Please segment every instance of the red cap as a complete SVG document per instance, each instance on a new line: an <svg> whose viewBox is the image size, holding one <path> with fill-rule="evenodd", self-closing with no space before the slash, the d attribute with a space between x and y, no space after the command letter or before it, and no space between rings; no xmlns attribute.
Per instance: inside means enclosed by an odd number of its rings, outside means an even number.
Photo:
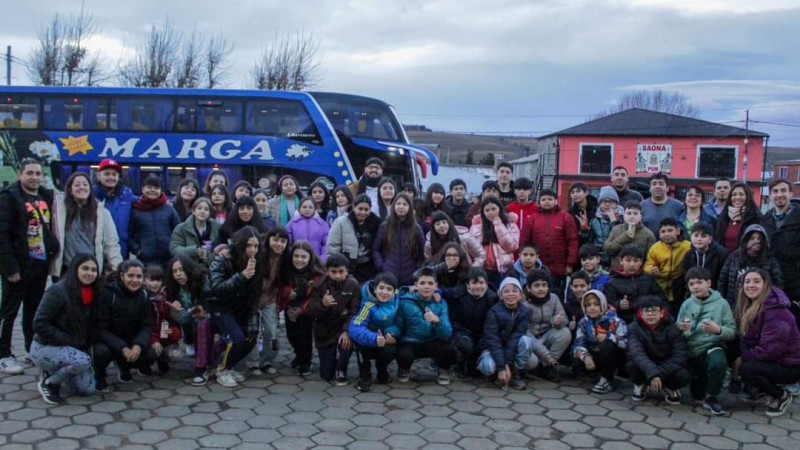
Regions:
<svg viewBox="0 0 800 450"><path fill-rule="evenodd" d="M122 167L119 163L112 159L103 159L99 166L98 171L102 171L107 169L111 169L116 170L120 175L122 172Z"/></svg>

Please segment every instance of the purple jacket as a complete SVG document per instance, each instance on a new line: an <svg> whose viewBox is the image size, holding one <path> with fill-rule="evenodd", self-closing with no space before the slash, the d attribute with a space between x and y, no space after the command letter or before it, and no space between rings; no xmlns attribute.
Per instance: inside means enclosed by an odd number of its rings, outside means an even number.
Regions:
<svg viewBox="0 0 800 450"><path fill-rule="evenodd" d="M424 261L424 245L425 241L422 229L419 224L415 224L416 244L416 257L412 257L409 244L410 238L406 230L401 228L399 233L395 236L393 244L389 250L384 253L384 241L387 237L387 223L383 222L379 227L373 244L372 251L373 260L378 271L390 272L396 276L401 286L406 286L414 284L413 274Z"/></svg>
<svg viewBox="0 0 800 450"><path fill-rule="evenodd" d="M330 227L326 221L316 216L310 218L306 218L298 215L289 222L286 227L289 234L291 243L301 240L305 240L309 242L314 250L324 262L327 257L327 241Z"/></svg>
<svg viewBox="0 0 800 450"><path fill-rule="evenodd" d="M791 367L800 366L800 334L793 315L790 310L791 302L784 292L777 288L773 288L766 298L762 311L756 318L746 334L741 339L743 361L751 361L776 362L784 366Z"/></svg>

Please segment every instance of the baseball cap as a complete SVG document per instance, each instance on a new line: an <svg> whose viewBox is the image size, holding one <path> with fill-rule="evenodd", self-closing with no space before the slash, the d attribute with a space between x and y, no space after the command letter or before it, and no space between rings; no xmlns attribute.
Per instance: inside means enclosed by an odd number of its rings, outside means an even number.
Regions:
<svg viewBox="0 0 800 450"><path fill-rule="evenodd" d="M122 167L119 163L112 159L105 159L101 161L99 166L98 171L102 171L108 169L112 169L116 171L121 174L122 172Z"/></svg>

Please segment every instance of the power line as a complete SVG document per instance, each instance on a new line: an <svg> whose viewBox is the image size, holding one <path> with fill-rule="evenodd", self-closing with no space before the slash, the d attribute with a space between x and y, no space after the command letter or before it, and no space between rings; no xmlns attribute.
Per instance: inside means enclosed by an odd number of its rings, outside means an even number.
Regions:
<svg viewBox="0 0 800 450"><path fill-rule="evenodd" d="M751 120L751 122L758 123L768 124L772 125L790 127L796 128L800 128L800 125L796 124L792 124L782 123L777 122L765 121Z"/></svg>

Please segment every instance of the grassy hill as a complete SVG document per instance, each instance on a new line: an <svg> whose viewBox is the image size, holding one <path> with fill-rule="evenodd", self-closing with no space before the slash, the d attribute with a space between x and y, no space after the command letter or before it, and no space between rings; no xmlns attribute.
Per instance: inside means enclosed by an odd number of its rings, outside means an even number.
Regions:
<svg viewBox="0 0 800 450"><path fill-rule="evenodd" d="M537 138L508 136L493 136L466 134L445 133L441 132L414 130L407 130L409 137L413 143L431 148L438 146L438 155L442 164L448 164L448 153L449 155L449 164L464 163L470 148L474 152L473 156L476 163L489 153L502 154L505 160L510 160L536 153Z"/></svg>

